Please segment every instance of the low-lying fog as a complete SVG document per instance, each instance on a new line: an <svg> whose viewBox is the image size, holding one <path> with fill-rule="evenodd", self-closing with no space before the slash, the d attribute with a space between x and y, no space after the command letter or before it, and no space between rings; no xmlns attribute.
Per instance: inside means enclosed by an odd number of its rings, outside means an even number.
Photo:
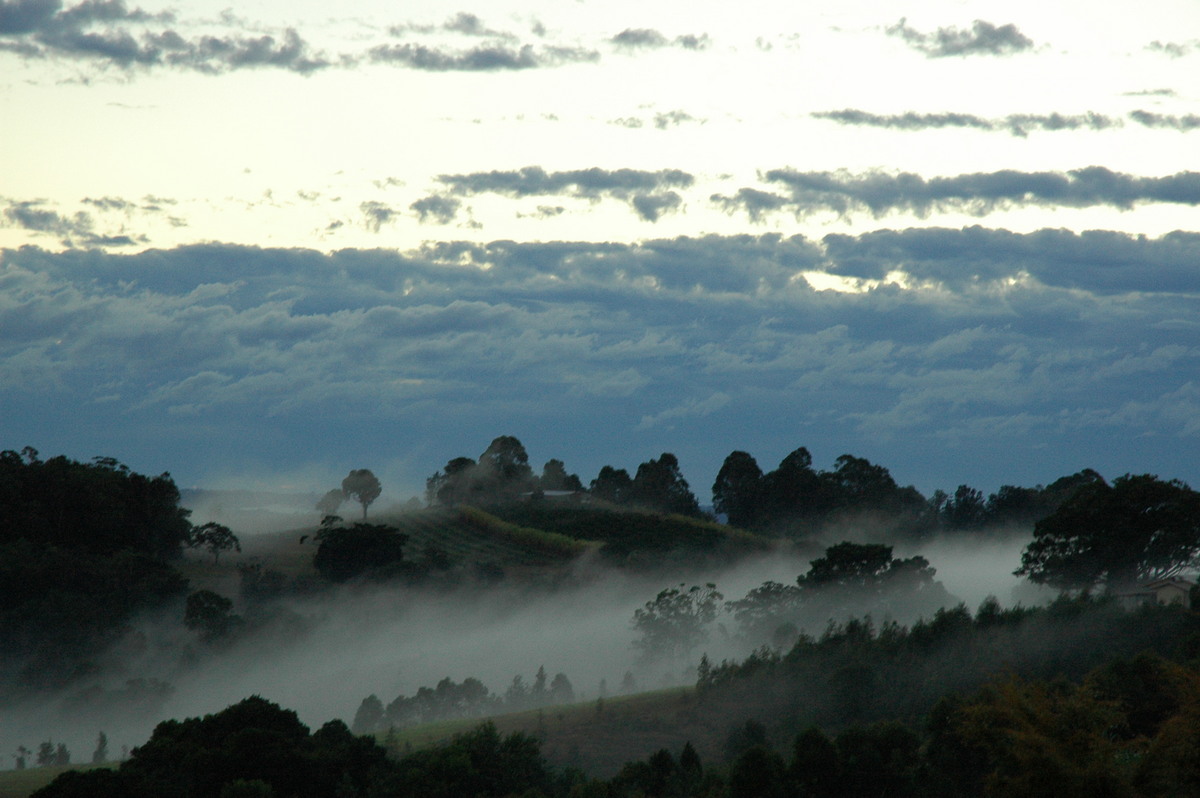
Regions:
<svg viewBox="0 0 1200 798"><path fill-rule="evenodd" d="M708 643L687 660L646 665L633 647L632 614L665 587L715 582L727 601L739 599L768 579L791 584L813 558L776 554L718 571L646 578L582 563L568 586L558 588L505 586L441 592L389 587L351 587L288 601L273 622L222 650L207 649L179 627L178 619L144 619L137 635L109 655L96 681L112 694L78 701L79 690L26 705L3 717L0 742L10 754L19 744L35 750L44 739L67 743L74 761L89 761L99 731L108 734L110 757L145 741L158 719L203 715L256 693L295 711L313 729L335 717L350 723L361 700L373 692L385 703L443 679L479 678L494 694L502 695L518 673L528 686L540 665L550 675L566 673L580 701L597 698L603 679L610 694L617 693L625 672L632 672L640 690L692 681L701 652L715 660L744 656L752 646L735 638L733 617L722 613ZM896 547L895 556L925 555L950 593L974 610L988 594L1005 604L1035 603L1040 596L1016 590L1022 583L1012 575L1029 534L973 543L944 541L906 550ZM126 686L129 679L158 679L172 687L164 701L143 700L141 713L124 700L137 691Z"/></svg>

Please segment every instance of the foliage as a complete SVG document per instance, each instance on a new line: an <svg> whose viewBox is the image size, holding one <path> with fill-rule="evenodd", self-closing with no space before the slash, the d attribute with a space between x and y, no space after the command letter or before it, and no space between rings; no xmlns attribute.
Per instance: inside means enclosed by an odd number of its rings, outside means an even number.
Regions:
<svg viewBox="0 0 1200 798"><path fill-rule="evenodd" d="M757 516L762 508L762 487L763 473L752 456L742 451L734 451L726 458L717 474L712 490L714 512L726 516L731 525L746 528L757 527Z"/></svg>
<svg viewBox="0 0 1200 798"><path fill-rule="evenodd" d="M199 634L203 641L212 642L225 637L242 625L243 620L232 612L232 601L209 590L200 590L189 595L186 601L184 617L184 625Z"/></svg>
<svg viewBox="0 0 1200 798"><path fill-rule="evenodd" d="M351 498L361 504L363 512L363 522L367 517L367 507L378 498L382 491L381 484L374 474L368 469L356 469L351 471L342 481L341 489L344 496Z"/></svg>
<svg viewBox="0 0 1200 798"><path fill-rule="evenodd" d="M258 782L269 787L274 795L301 798L322 798L333 795L344 781L360 793L391 769L383 749L367 738L354 737L340 721L330 721L312 735L293 712L255 696L206 717L161 722L145 744L133 750L129 759L114 772L101 769L79 773L67 780L61 776L37 794L38 798L61 798L96 794L121 795L127 798L149 798L168 795L174 798L210 798L227 794L247 795L248 783Z"/></svg>
<svg viewBox="0 0 1200 798"><path fill-rule="evenodd" d="M843 542L826 549L824 556L812 561L808 572L797 577L795 586L769 581L751 591L742 599L726 603L726 609L734 614L741 636L756 642L769 640L782 627L797 628L832 617L844 617L860 614L905 612L913 615L931 612L951 602L951 597L934 577L936 572L923 557L892 558L892 547L880 544L858 544Z"/></svg>
<svg viewBox="0 0 1200 798"><path fill-rule="evenodd" d="M338 519L332 516L327 518L317 536L319 545L313 561L314 566L323 577L333 582L343 582L373 572L380 574L395 573L404 562L404 547L407 537L399 532L395 527L357 522L347 527L336 526Z"/></svg>
<svg viewBox="0 0 1200 798"><path fill-rule="evenodd" d="M634 613L633 626L640 636L633 644L648 659L677 659L687 655L708 638L708 626L714 619L723 596L711 582L703 586L695 585L685 589L685 584L662 590L653 601L648 602Z"/></svg>
<svg viewBox="0 0 1200 798"><path fill-rule="evenodd" d="M1015 572L1036 582L1073 590L1102 584L1111 589L1127 589L1142 581L1171 576L1195 564L1200 553L1200 495L1179 481L1163 481L1152 475L1126 475L1108 484L1101 480L1085 483L1051 515L1035 524L1034 539L1023 552L1021 568Z"/></svg>
<svg viewBox="0 0 1200 798"><path fill-rule="evenodd" d="M222 552L233 550L241 552L240 542L236 535L226 526L213 522L209 522L193 529L189 536L188 545L194 548L201 548L205 549L214 556L214 564L219 563L219 557Z"/></svg>
<svg viewBox="0 0 1200 798"><path fill-rule="evenodd" d="M690 516L700 516L699 506L680 470L677 458L669 452L663 452L658 459L652 459L639 465L629 489L628 502L632 505L666 513Z"/></svg>

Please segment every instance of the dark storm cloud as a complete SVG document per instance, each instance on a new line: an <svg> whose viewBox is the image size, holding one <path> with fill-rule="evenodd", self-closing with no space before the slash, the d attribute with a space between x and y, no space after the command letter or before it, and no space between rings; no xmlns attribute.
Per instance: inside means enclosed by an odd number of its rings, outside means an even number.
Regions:
<svg viewBox="0 0 1200 798"><path fill-rule="evenodd" d="M857 109L836 110L811 113L814 118L827 119L844 125L865 126L908 131L949 128L968 128L989 131L1005 131L1015 136L1026 137L1031 130L1052 131L1103 130L1122 126L1122 119L1091 112L1073 115L1055 114L1016 114L991 119L969 114L948 112L938 113L907 112L902 114L880 115Z"/></svg>
<svg viewBox="0 0 1200 798"><path fill-rule="evenodd" d="M210 73L219 73L242 68L274 67L301 73L309 73L331 65L329 61L313 53L295 30L287 29L279 39L269 35L250 37L235 35L187 38L172 29L147 30L153 24L171 23L174 18L170 13L152 14L136 8L130 9L120 0L89 0L66 9L56 0L0 0L0 38L0 44L27 57L63 56L93 59L124 68L170 66Z"/></svg>
<svg viewBox="0 0 1200 798"><path fill-rule="evenodd" d="M451 223L455 218L461 205L459 200L451 198L433 195L417 200L410 205L410 209L416 213L421 224L431 221L444 225Z"/></svg>
<svg viewBox="0 0 1200 798"><path fill-rule="evenodd" d="M759 214L771 203L801 216L821 211L833 211L843 215L865 210L878 217L891 212L911 212L923 217L935 210L968 212L979 215L1010 207L1031 206L1087 207L1102 206L1129 209L1140 203L1152 202L1191 205L1200 204L1200 172L1183 172L1163 177L1141 177L1112 171L1104 167L1092 166L1066 172L1024 172L1013 170L929 178L911 173L802 172L786 168L767 171L763 178L788 190L787 205L779 205L777 195L764 197L740 192L732 197L716 195L712 199L728 212L742 208L752 216Z"/></svg>
<svg viewBox="0 0 1200 798"><path fill-rule="evenodd" d="M570 47L548 47L536 48L531 45L516 47L494 43L463 50L446 49L415 44L382 45L369 49L367 58L373 62L399 65L424 71L441 72L481 72L522 70L558 66L563 64L599 61L599 53L587 49Z"/></svg>
<svg viewBox="0 0 1200 798"><path fill-rule="evenodd" d="M692 175L683 171L670 169L654 172L629 169L607 170L595 168L554 172L547 172L541 167L532 166L512 171L496 171L454 175L444 174L437 178L452 194L465 195L492 193L513 198L537 196L568 196L596 201L606 197L628 202L636 214L645 221L655 222L665 213L677 210L682 204L682 199L672 188L690 188L696 181Z"/></svg>
<svg viewBox="0 0 1200 798"><path fill-rule="evenodd" d="M602 456L624 466L668 448L679 455L692 482L705 485L728 450L743 448L776 459L803 444L825 461L847 450L905 471L952 459L958 484L986 471L989 478L1033 485L1088 466L1116 474L1141 466L1192 479L1200 414L1200 235L1179 233L1153 239L1109 231L1020 233L977 228L878 232L813 240L775 235L656 239L634 244L574 242L440 242L413 251L343 250L332 253L219 245L190 246L125 256L76 250L54 254L30 247L4 252L0 283L0 390L6 397L6 431L23 442L45 437L45 424L67 423L79 446L161 447L164 433L190 469L236 451L246 435L302 461L318 449L356 457L394 457L395 440L429 458L413 467L416 483L457 449L514 429L528 445L573 457L600 444ZM812 270L873 281L901 272L910 287L882 283L860 293L816 292L802 275ZM993 453L981 467L980 445ZM602 462L578 467L593 474Z"/></svg>
<svg viewBox="0 0 1200 798"><path fill-rule="evenodd" d="M1013 24L998 25L982 20L975 20L969 30L950 27L942 27L930 33L923 33L909 26L903 17L898 23L886 29L888 35L900 38L913 48L931 58L978 55L1006 56L1032 49L1035 44Z"/></svg>

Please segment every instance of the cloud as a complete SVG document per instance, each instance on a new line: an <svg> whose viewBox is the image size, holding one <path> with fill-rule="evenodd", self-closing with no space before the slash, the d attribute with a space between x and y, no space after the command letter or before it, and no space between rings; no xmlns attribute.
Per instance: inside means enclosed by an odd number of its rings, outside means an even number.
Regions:
<svg viewBox="0 0 1200 798"><path fill-rule="evenodd" d="M465 71L470 72L511 71L550 67L573 63L585 63L599 61L599 54L587 49L571 47L549 47L537 48L528 44L516 47L493 43L463 50L452 50L413 44L380 45L368 50L368 59L374 62L400 65L424 71L441 72Z"/></svg>
<svg viewBox="0 0 1200 798"><path fill-rule="evenodd" d="M1146 49L1151 51L1160 53L1172 58L1179 58L1187 56L1194 52L1200 51L1200 39L1181 42L1165 42L1156 40L1147 45Z"/></svg>
<svg viewBox="0 0 1200 798"><path fill-rule="evenodd" d="M690 400L681 405L664 410L656 414L644 416L636 428L640 430L646 430L664 423L692 418L700 418L710 415L728 405L731 400L731 396L722 392L717 392L702 400Z"/></svg>
<svg viewBox="0 0 1200 798"><path fill-rule="evenodd" d="M477 15L465 12L459 12L442 25L443 30L459 33L469 36L500 38L516 38L511 34L495 30L487 27Z"/></svg>
<svg viewBox="0 0 1200 798"><path fill-rule="evenodd" d="M1130 117L1139 124L1152 128L1164 128L1187 132L1200 128L1200 115L1189 114L1184 116L1160 114L1143 110L1136 110L1130 113Z"/></svg>
<svg viewBox="0 0 1200 798"><path fill-rule="evenodd" d="M703 50L708 48L710 44L709 37L705 34L697 35L693 34L681 35L671 39L655 29L639 28L627 28L610 38L610 42L617 47L624 50L657 49L673 46L689 50Z"/></svg>
<svg viewBox="0 0 1200 798"><path fill-rule="evenodd" d="M135 237L123 233L113 234L99 234L94 231L95 223L91 215L82 211L70 216L64 216L54 210L45 207L42 201L10 201L2 214L8 225L29 231L58 237L64 246L110 247L131 246L138 243L144 243L147 239L142 236Z"/></svg>
<svg viewBox="0 0 1200 798"><path fill-rule="evenodd" d="M417 213L420 223L425 223L430 220L443 225L451 223L455 218L461 205L459 200L452 198L433 195L417 200L410 205L410 209Z"/></svg>
<svg viewBox="0 0 1200 798"><path fill-rule="evenodd" d="M817 240L779 234L661 238L637 242L436 242L410 251L351 249L328 252L205 244L124 255L74 249L55 253L31 247L0 252L0 391L5 397L6 435L47 451L106 452L190 476L247 453L269 451L292 463L319 458L369 463L388 456L400 435L415 462L414 485L456 451L475 451L501 431L514 431L538 457L586 458L575 470L594 474L604 462L630 465L665 450L677 452L693 484L708 484L725 454L739 448L773 460L802 444L826 461L847 450L898 469L901 481L938 480L947 488L979 477L1033 485L1086 466L1117 474L1139 467L1195 480L1196 388L1200 381L1195 305L1200 296L1200 233L1176 233L1152 239L1113 231L968 229L880 230ZM802 275L817 271L872 283L858 294L813 290Z"/></svg>
<svg viewBox="0 0 1200 798"><path fill-rule="evenodd" d="M150 25L174 22L172 13L153 14L137 8L128 8L122 0L89 0L65 9L58 0L0 0L0 30L1 44L27 57L61 56L94 59L123 68L173 66L214 74L242 68L274 67L305 74L330 66L331 62L313 52L294 29L286 29L279 40L273 36L207 35L189 39L170 28L147 29Z"/></svg>
<svg viewBox="0 0 1200 798"><path fill-rule="evenodd" d="M548 172L536 165L512 171L495 171L464 174L443 174L437 178L451 193L462 196L489 193L515 198L538 196L569 196L595 201L608 197L626 201L641 219L652 222L656 221L665 213L677 210L682 204L681 198L672 188L690 188L695 182L694 176L680 170L666 169L655 172L630 169L606 170L594 167L589 169Z"/></svg>
<svg viewBox="0 0 1200 798"><path fill-rule="evenodd" d="M655 222L665 213L676 211L682 204L681 197L675 192L672 191L660 194L637 194L632 197L630 202L639 217L646 221Z"/></svg>
<svg viewBox="0 0 1200 798"><path fill-rule="evenodd" d="M1140 177L1112 171L1104 167L1092 166L1065 172L1024 172L1013 170L929 178L911 173L802 172L790 169L776 169L765 172L764 179L787 190L787 197L744 189L733 196L713 195L712 200L728 212L744 209L754 220L768 210L787 209L799 217L822 211L833 211L842 215L865 210L878 218L890 212L911 212L923 218L934 210L966 212L981 215L1009 207L1032 206L1085 207L1106 206L1127 210L1140 203L1154 202L1188 205L1200 205L1200 172L1183 172L1163 177Z"/></svg>
<svg viewBox="0 0 1200 798"><path fill-rule="evenodd" d="M365 226L372 232L378 233L383 225L392 223L399 215L397 211L386 204L376 201L365 201L360 204L360 210L365 218Z"/></svg>
<svg viewBox="0 0 1200 798"><path fill-rule="evenodd" d="M888 35L902 39L911 47L931 58L978 55L1008 56L1034 48L1034 42L1023 34L1012 23L999 26L983 20L975 20L969 30L947 27L942 27L931 33L923 33L909 26L903 17L898 23L885 29Z"/></svg>
<svg viewBox="0 0 1200 798"><path fill-rule="evenodd" d="M967 128L988 131L1006 131L1015 136L1026 137L1030 130L1050 131L1103 130L1122 126L1122 119L1091 112L1073 115L1052 114L1012 114L1002 118L990 119L971 114L947 112L937 113L907 112L903 114L879 115L856 109L845 109L836 111L813 112L811 117L825 119L845 125L864 126L908 131L950 128Z"/></svg>

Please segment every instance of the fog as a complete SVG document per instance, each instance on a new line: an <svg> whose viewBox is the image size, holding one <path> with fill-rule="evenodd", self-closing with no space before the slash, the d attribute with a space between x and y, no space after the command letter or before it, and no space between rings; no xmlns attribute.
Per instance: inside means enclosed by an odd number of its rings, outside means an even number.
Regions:
<svg viewBox="0 0 1200 798"><path fill-rule="evenodd" d="M529 684L538 668L568 676L580 701L598 697L602 679L612 695L630 670L640 690L692 682L701 652L714 661L746 655L755 644L739 638L731 615L721 613L708 641L685 660L646 663L634 648L633 613L666 587L714 582L728 602L769 580L792 584L822 550L785 548L728 567L647 575L617 571L586 558L552 584L513 584L437 589L368 585L346 586L272 604L270 616L238 603L249 624L236 641L223 647L206 646L180 626L181 608L140 619L136 632L104 657L99 674L81 684L104 688L83 700L80 688L25 704L4 716L0 739L8 754L21 744L33 749L44 739L67 743L74 761L89 760L99 731L108 734L110 757L145 741L159 719L189 717L217 711L254 693L295 711L313 729L335 717L350 723L361 700L373 693L385 703L443 679L477 678L500 696L518 674ZM895 556L925 555L953 597L974 609L989 594L1008 605L1020 601L1013 575L1027 534L979 541L939 541L905 551L897 547ZM130 679L159 680L171 686L164 699L154 696L153 681L137 695L126 686ZM243 539L247 551L255 550L253 534ZM899 609L894 620L911 622Z"/></svg>

